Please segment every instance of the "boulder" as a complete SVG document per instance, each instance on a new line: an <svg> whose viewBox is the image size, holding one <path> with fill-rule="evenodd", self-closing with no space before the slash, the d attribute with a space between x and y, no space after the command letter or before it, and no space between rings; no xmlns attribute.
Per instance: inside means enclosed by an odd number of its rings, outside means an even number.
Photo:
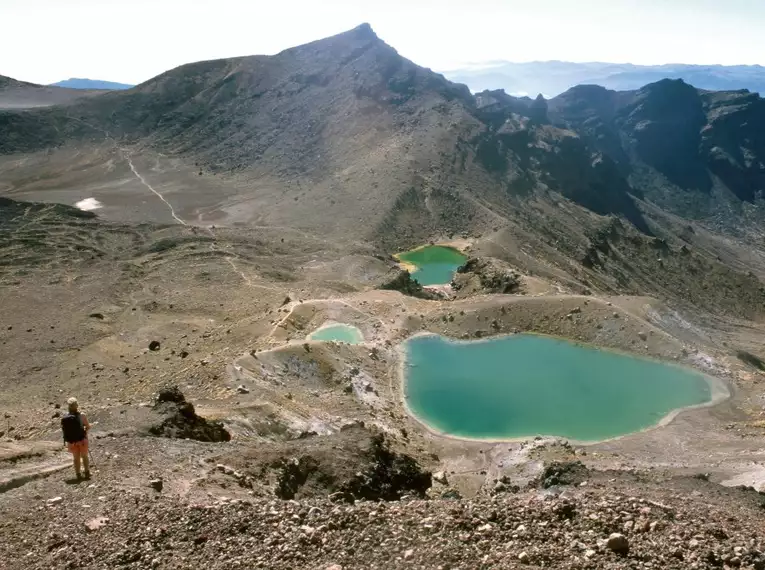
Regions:
<svg viewBox="0 0 765 570"><path fill-rule="evenodd" d="M616 553L622 555L626 555L629 551L629 543L627 539L623 534L617 533L612 533L609 537L606 544L607 548Z"/></svg>

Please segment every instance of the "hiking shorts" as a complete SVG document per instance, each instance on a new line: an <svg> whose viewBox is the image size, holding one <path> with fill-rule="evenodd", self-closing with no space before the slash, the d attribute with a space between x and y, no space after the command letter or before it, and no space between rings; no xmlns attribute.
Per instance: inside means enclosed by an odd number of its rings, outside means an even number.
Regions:
<svg viewBox="0 0 765 570"><path fill-rule="evenodd" d="M69 452L73 454L88 454L88 442L87 438L77 442L70 442L67 444Z"/></svg>

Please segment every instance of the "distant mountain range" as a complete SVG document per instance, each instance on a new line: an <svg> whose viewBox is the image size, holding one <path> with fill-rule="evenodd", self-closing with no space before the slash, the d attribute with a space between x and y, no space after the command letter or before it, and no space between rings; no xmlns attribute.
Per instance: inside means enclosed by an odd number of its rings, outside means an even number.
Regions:
<svg viewBox="0 0 765 570"><path fill-rule="evenodd" d="M50 85L54 86L75 89L106 90L124 90L133 87L133 85L126 84L115 82L96 80L81 78L71 78Z"/></svg>
<svg viewBox="0 0 765 570"><path fill-rule="evenodd" d="M558 61L518 63L503 61L493 61L444 72L445 76L453 81L466 84L474 93L486 90L503 89L509 94L534 96L540 93L549 99L577 85L590 84L598 85L614 90L634 90L663 79L680 79L698 88L708 90L731 90L748 89L753 92L765 93L765 67L756 65L750 66L737 66L670 64L653 66L605 63L577 63Z"/></svg>

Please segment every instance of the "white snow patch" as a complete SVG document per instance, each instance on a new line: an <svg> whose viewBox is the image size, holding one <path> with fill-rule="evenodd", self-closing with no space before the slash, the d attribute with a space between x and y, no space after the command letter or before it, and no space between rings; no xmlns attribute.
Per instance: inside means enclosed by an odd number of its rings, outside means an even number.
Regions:
<svg viewBox="0 0 765 570"><path fill-rule="evenodd" d="M77 202L75 205L78 209L85 211L90 211L98 209L103 207L103 204L96 199L91 197Z"/></svg>

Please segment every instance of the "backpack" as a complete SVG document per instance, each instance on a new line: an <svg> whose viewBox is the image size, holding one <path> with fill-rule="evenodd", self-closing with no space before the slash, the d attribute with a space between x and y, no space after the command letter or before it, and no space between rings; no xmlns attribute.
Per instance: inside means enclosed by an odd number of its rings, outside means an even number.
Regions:
<svg viewBox="0 0 765 570"><path fill-rule="evenodd" d="M73 443L81 441L86 438L86 433L79 413L69 413L62 418L61 423L64 439L68 443Z"/></svg>

